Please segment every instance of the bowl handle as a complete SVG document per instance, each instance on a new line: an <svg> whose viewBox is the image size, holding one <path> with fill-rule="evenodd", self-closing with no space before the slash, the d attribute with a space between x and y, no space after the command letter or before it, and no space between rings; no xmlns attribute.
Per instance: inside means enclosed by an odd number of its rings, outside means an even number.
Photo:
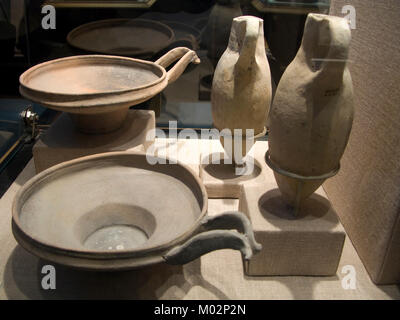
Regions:
<svg viewBox="0 0 400 320"><path fill-rule="evenodd" d="M231 249L240 250L242 255L243 259L247 261L251 259L252 255L261 250L261 245L256 242L250 221L247 218L242 212L228 212L211 217L207 216L202 222L201 226L197 234L181 245L175 247L168 251L163 257L166 263L171 264L185 264L196 259L209 252L221 249ZM230 230L235 228L237 231Z"/></svg>
<svg viewBox="0 0 400 320"><path fill-rule="evenodd" d="M171 50L156 61L155 63L165 68L177 60L180 59L171 70L168 71L167 74L168 83L171 83L178 79L185 69L189 63L199 64L200 60L197 55L195 51L189 49L184 47L179 47Z"/></svg>

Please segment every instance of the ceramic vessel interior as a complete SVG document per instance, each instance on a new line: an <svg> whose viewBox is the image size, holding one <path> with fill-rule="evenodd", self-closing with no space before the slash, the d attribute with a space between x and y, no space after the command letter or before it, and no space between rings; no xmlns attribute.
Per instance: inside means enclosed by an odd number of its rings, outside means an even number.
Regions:
<svg viewBox="0 0 400 320"><path fill-rule="evenodd" d="M51 168L36 176L35 180L24 187L15 204L14 221L22 232L36 243L45 245L55 249L84 255L105 257L110 256L138 255L147 251L157 250L173 243L195 228L206 212L207 200L204 190L193 174L179 164L149 165L145 154L111 153L106 156L93 156L81 161L72 161L70 165L61 165ZM159 199L154 202L154 195Z"/></svg>
<svg viewBox="0 0 400 320"><path fill-rule="evenodd" d="M151 165L146 162L146 157L132 155L94 159L64 168L44 177L41 181L30 188L20 204L18 220L22 229L38 241L68 250L87 252L105 252L117 250L147 249L156 247L180 237L197 222L202 215L202 210L205 205L201 189L190 175L185 178L184 171L177 170L174 164L164 165L163 172L157 172L157 167L150 171ZM158 195L160 201L152 201L152 194ZM111 234L103 240L101 236L106 233ZM135 166L128 165L135 160ZM133 233L138 235L130 238Z"/></svg>

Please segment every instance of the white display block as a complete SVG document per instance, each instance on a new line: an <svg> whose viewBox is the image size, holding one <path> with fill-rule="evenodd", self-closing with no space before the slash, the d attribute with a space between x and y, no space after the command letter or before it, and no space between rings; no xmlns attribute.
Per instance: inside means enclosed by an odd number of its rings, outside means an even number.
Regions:
<svg viewBox="0 0 400 320"><path fill-rule="evenodd" d="M246 187L242 189L239 205L239 210L245 213L251 221L254 231L256 240L262 245L262 251L253 257L245 266L246 274L252 276L331 276L336 274L345 239L345 231L321 186L310 198L304 201L297 216L294 215L294 209L285 203L275 182L271 169L267 176L268 183L264 186Z"/></svg>

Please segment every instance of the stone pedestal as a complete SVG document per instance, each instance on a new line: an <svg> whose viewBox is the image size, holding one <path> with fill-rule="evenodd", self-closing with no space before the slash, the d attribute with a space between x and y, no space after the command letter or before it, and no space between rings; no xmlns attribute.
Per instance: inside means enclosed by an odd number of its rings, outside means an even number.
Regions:
<svg viewBox="0 0 400 320"><path fill-rule="evenodd" d="M245 271L247 275L254 276L331 276L336 274L345 238L345 232L322 188L320 189L304 202L296 218L293 209L284 202L274 180L271 169L266 176L268 183L263 186L251 187L244 187L241 193L239 210L247 214L252 223L256 239L263 246L262 251L245 264Z"/></svg>
<svg viewBox="0 0 400 320"><path fill-rule="evenodd" d="M77 158L94 154L113 151L122 151L129 150L136 147L143 151L154 141L154 137L151 139L145 139L148 131L155 128L155 115L153 111L143 110L130 110L126 120L121 128L113 132L105 134L84 134L77 131L69 115L64 113L57 119L45 134L43 134L33 148L33 154L36 171L38 173L50 167L59 163Z"/></svg>

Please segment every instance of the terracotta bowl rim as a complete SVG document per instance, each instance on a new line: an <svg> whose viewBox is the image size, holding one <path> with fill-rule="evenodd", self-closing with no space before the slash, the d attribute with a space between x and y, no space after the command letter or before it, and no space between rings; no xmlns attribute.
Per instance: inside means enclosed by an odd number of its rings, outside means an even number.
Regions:
<svg viewBox="0 0 400 320"><path fill-rule="evenodd" d="M154 62L145 60L120 56L92 54L93 55L78 55L56 59L40 63L30 68L22 73L19 78L20 86L25 89L28 90L34 94L55 96L62 97L82 97L82 99L89 97L93 98L125 93L131 93L152 87L166 80L167 74L166 69ZM162 76L156 80L148 84L128 89L104 91L93 93L80 93L78 94L74 93L70 94L66 93L60 93L36 89L29 86L26 79L30 74L42 68L52 64L61 63L71 60L75 60L96 59L95 58L113 61L124 60L128 62L132 62L149 65L158 69L162 72ZM41 101L39 97L37 101Z"/></svg>

